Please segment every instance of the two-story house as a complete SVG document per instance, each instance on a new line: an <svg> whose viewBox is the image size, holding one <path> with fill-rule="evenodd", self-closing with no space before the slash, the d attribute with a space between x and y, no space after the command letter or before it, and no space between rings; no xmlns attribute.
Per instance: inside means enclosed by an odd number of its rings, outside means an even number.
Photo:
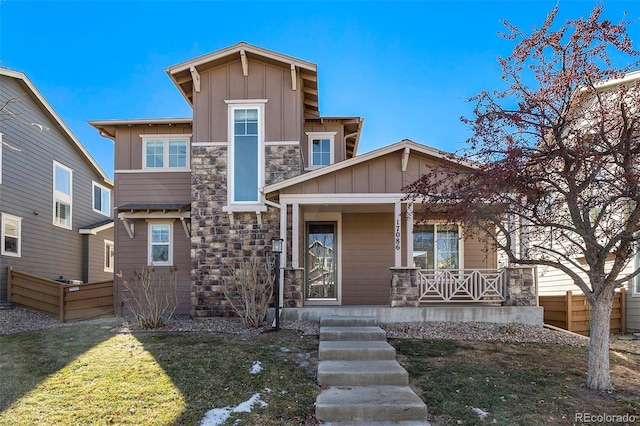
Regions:
<svg viewBox="0 0 640 426"><path fill-rule="evenodd" d="M7 272L9 265L19 271L46 278L95 282L113 279L114 255L112 205L111 197L113 182L24 73L0 67L0 202L1 230L0 253L0 303L7 302Z"/></svg>
<svg viewBox="0 0 640 426"><path fill-rule="evenodd" d="M233 46L166 68L166 72L193 110L193 117L169 119L103 120L89 122L104 136L115 141L116 270L129 277L133 269L153 265L160 272L176 267L181 302L178 311L198 317L226 315L232 312L221 290L226 269L242 258L270 256L270 239L283 238L280 298L285 309L301 309L317 306L417 306L423 303L461 301L481 303L489 296L507 299L503 277L496 269L496 253L487 253L482 241L464 241L458 225L447 223L445 214L420 224L414 223L413 205L401 190L438 162L447 161L443 152L406 140L357 156L357 151L364 120L360 117L322 116L319 111L317 66L312 63L241 42ZM451 281L470 277L474 270L480 284L451 286ZM121 283L116 290L117 311L124 305ZM456 273L443 278L432 271L457 269Z"/></svg>

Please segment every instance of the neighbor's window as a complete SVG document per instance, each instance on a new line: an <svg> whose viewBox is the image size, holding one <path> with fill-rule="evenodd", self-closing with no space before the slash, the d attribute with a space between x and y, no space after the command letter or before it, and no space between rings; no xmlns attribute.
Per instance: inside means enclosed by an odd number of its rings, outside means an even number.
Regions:
<svg viewBox="0 0 640 426"><path fill-rule="evenodd" d="M157 170L169 169L173 170L188 169L189 160L188 151L188 137L184 135L177 136L169 136L153 135L153 137L146 135L140 135L143 139L143 169L159 169Z"/></svg>
<svg viewBox="0 0 640 426"><path fill-rule="evenodd" d="M114 272L114 245L113 241L104 240L105 244L104 263L104 272Z"/></svg>
<svg viewBox="0 0 640 426"><path fill-rule="evenodd" d="M111 191L105 187L93 181L93 210L101 213L107 216L111 216L110 199Z"/></svg>
<svg viewBox="0 0 640 426"><path fill-rule="evenodd" d="M21 257L21 222L22 218L7 214L2 213L1 222L1 254L6 256Z"/></svg>
<svg viewBox="0 0 640 426"><path fill-rule="evenodd" d="M333 164L334 160L333 155L334 137L337 132L306 132L309 138L309 167L313 168L325 166Z"/></svg>
<svg viewBox="0 0 640 426"><path fill-rule="evenodd" d="M172 265L172 223L165 222L161 223L149 223L149 246L148 250L149 254L149 265Z"/></svg>
<svg viewBox="0 0 640 426"><path fill-rule="evenodd" d="M70 229L72 228L72 177L73 171L69 168L61 164L54 161L53 168L53 181L54 185L53 192L53 223L54 225Z"/></svg>
<svg viewBox="0 0 640 426"><path fill-rule="evenodd" d="M424 269L459 269L461 264L460 259L460 233L459 226L454 224L428 224L416 227L413 234L413 258L415 266Z"/></svg>

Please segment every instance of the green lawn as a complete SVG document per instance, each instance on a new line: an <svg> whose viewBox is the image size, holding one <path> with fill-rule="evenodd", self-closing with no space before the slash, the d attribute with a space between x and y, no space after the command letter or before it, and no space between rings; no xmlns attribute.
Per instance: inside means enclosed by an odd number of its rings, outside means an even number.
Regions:
<svg viewBox="0 0 640 426"><path fill-rule="evenodd" d="M313 405L319 389L313 375L316 366L303 367L305 362L316 357L317 338L302 338L288 330L251 337L188 333L149 333L117 334L109 327L93 325L80 325L0 337L0 425L81 425L102 424L141 425L198 425L209 409L234 407L259 393L265 407L255 405L251 413L232 413L228 425L239 419L243 424L288 425L314 424ZM263 369L252 375L251 368L258 361Z"/></svg>

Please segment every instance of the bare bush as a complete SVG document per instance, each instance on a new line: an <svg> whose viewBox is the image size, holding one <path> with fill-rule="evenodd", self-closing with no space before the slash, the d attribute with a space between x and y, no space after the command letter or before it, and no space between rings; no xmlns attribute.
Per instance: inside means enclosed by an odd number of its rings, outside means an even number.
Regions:
<svg viewBox="0 0 640 426"><path fill-rule="evenodd" d="M275 280L273 259L260 260L254 256L248 259L244 259L233 268L228 268L229 274L224 280L223 291L225 296L238 316L242 318L244 325L248 328L256 328L262 326L265 320L267 309L272 296Z"/></svg>
<svg viewBox="0 0 640 426"><path fill-rule="evenodd" d="M176 270L172 267L169 271L168 278L163 275L156 276L154 268L155 267L151 266L140 270L134 270L132 277L128 280L123 280L123 285L129 291L124 293L123 297L128 304L138 326L143 329L155 329L163 326L173 316L178 304L177 279ZM121 272L118 276L122 276Z"/></svg>

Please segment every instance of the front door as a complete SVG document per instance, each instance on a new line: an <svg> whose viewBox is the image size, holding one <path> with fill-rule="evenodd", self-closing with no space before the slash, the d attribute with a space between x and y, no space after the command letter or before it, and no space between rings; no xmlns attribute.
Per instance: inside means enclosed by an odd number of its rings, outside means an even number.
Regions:
<svg viewBox="0 0 640 426"><path fill-rule="evenodd" d="M305 296L306 300L315 301L338 300L337 285L337 253L336 230L336 222L308 222L306 228L306 235L305 274L306 278L305 287Z"/></svg>

